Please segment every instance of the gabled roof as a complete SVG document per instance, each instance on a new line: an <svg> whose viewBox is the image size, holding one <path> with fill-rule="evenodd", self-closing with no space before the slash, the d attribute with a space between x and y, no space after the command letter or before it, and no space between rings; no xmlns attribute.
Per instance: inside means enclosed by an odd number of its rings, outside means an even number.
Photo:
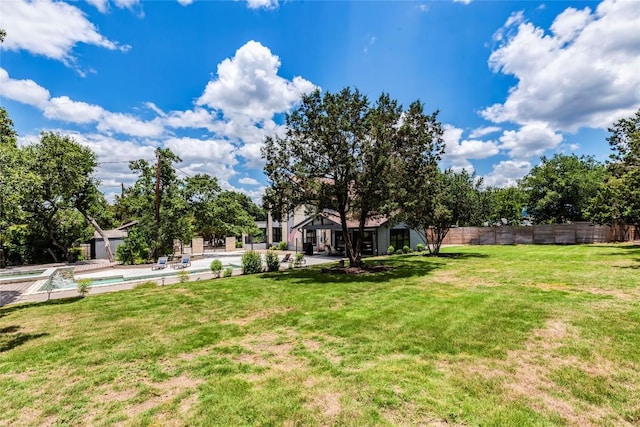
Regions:
<svg viewBox="0 0 640 427"><path fill-rule="evenodd" d="M320 213L310 216L292 227L295 229L333 229L342 230L340 216L334 211L330 210L326 210ZM365 228L377 228L387 223L388 222L388 218L384 216L378 216L373 218L368 218L365 222ZM347 219L347 227L350 229L357 229L359 226L359 220L355 219Z"/></svg>
<svg viewBox="0 0 640 427"><path fill-rule="evenodd" d="M110 239L124 239L128 234L128 230L139 223L135 220L120 226L114 229L108 230L104 230L105 235ZM102 239L102 236L96 231L94 231L93 239Z"/></svg>

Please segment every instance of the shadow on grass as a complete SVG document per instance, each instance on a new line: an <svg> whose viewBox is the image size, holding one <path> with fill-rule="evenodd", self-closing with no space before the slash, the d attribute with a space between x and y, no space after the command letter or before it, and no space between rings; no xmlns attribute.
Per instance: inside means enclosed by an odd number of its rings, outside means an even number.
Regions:
<svg viewBox="0 0 640 427"><path fill-rule="evenodd" d="M0 339L0 353L6 352L11 350L34 339L49 335L48 333L32 334L23 334L19 333L7 340L5 343L3 339Z"/></svg>
<svg viewBox="0 0 640 427"><path fill-rule="evenodd" d="M15 311L32 308L50 305L64 305L76 302L83 299L82 297L78 296L73 297L53 299L48 301L37 302L21 303L4 307L0 307L0 318L6 316Z"/></svg>
<svg viewBox="0 0 640 427"><path fill-rule="evenodd" d="M301 284L305 283L312 284L339 283L380 283L389 280L427 276L437 269L456 261L451 259L462 260L469 258L486 258L488 255L472 253L462 253L458 254L448 254L444 257L413 255L392 256L387 258L369 259L364 261L370 266L381 265L392 267L388 271L357 274L322 273L321 269L330 266L336 266L336 264L328 264L284 271L285 272L263 274L262 277L269 278L275 281L284 281L294 284Z"/></svg>
<svg viewBox="0 0 640 427"><path fill-rule="evenodd" d="M442 252L438 254L424 254L423 256L431 258L451 258L455 259L476 258L486 258L490 257L486 254L476 253Z"/></svg>
<svg viewBox="0 0 640 427"><path fill-rule="evenodd" d="M621 244L609 245L603 245L595 244L590 246L601 248L614 249L623 251L627 251L634 255L640 255L640 245L636 244L629 244L619 243ZM602 255L611 256L618 256L621 254L617 252L613 252L611 253L607 253ZM626 253L623 255L627 255Z"/></svg>

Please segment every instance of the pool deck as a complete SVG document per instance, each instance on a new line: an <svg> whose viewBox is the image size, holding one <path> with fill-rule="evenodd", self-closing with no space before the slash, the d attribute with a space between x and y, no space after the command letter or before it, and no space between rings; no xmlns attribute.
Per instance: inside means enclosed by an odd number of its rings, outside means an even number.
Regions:
<svg viewBox="0 0 640 427"><path fill-rule="evenodd" d="M215 259L221 259L224 268L229 265L234 266L240 266L243 251L220 253L206 253L204 257L200 256L191 260L191 266L174 270L172 263L163 269L152 269L153 265L135 266L124 266L120 264L94 260L70 265L61 263L54 264L12 268L13 272L36 270L44 270L63 267L73 267L75 280L86 278L96 279L118 277L130 280L125 282L92 286L88 296L131 289L141 282L154 281L160 285L174 284L180 282L176 272L183 270L190 273L190 281L211 279L215 277L209 269L210 263ZM47 277L38 277L31 281L9 282L0 283L0 307L17 303L42 302L48 299L47 292L39 290ZM306 265L315 265L336 262L339 258L317 255L305 256ZM76 288L70 289L57 289L51 292L50 299L78 297ZM233 275L240 275L242 270L238 267L234 267ZM278 252L279 259L287 252ZM286 269L289 265L281 263L281 268ZM140 276L145 276L139 280L131 280Z"/></svg>

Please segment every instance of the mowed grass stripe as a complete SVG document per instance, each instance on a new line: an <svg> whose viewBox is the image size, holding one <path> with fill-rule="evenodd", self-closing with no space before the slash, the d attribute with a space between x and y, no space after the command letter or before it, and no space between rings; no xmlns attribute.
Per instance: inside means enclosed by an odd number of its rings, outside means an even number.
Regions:
<svg viewBox="0 0 640 427"><path fill-rule="evenodd" d="M637 349L640 342L640 247L629 245L594 245L586 246L558 246L446 247L444 257L435 258L414 254L370 260L395 267L384 274L327 275L314 268L161 287L146 286L133 290L87 298L0 308L0 425L157 425L169 422L173 425L529 425L633 425L640 422L640 360Z"/></svg>

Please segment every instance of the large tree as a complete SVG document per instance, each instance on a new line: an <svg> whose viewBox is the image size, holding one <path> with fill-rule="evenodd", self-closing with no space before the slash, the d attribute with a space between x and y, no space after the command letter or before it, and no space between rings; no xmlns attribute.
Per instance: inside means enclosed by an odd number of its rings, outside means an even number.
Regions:
<svg viewBox="0 0 640 427"><path fill-rule="evenodd" d="M632 117L619 120L608 130L611 134L607 139L612 150L607 167L607 174L604 182L595 196L590 202L588 212L591 220L598 223L607 223L613 225L624 223L640 227L640 108Z"/></svg>
<svg viewBox="0 0 640 427"><path fill-rule="evenodd" d="M264 201L278 219L300 206L306 206L310 212L333 211L339 216L345 243L345 250L352 266L361 266L361 240L353 241L346 222L357 219L360 236L367 220L382 214L389 198L389 183L393 176L391 168L394 150L398 142L398 127L402 111L400 106L386 94L382 94L374 105L357 90L346 88L338 93L316 91L303 97L300 105L286 117L286 134L282 137L277 135L267 138L262 153L266 161L265 171L271 185L267 190Z"/></svg>
<svg viewBox="0 0 640 427"><path fill-rule="evenodd" d="M203 174L186 178L183 185L183 193L194 221L195 232L201 235L205 240L209 241L215 238L222 238L228 236L235 236L256 231L255 216L263 215L262 210L246 195L233 191L222 191L215 177Z"/></svg>
<svg viewBox="0 0 640 427"><path fill-rule="evenodd" d="M551 158L541 157L541 163L534 167L527 176L522 179L520 185L526 196L526 208L536 223L560 223L580 221L586 220L586 208L590 199L596 194L605 174L604 166L590 156L584 156L556 154Z"/></svg>
<svg viewBox="0 0 640 427"><path fill-rule="evenodd" d="M437 169L432 172L430 170L428 177L421 176L413 180L415 184L415 195L406 201L403 218L410 227L416 230L426 243L428 251L435 255L439 254L441 246L451 227L456 226L465 226L473 224L475 213L478 209L481 193L479 189L482 181L466 171L455 172L451 170L441 171Z"/></svg>
<svg viewBox="0 0 640 427"><path fill-rule="evenodd" d="M481 197L486 202L482 207L483 216L480 219L480 223L488 222L490 224L503 223L505 219L508 224L519 225L522 219L522 215L525 204L525 195L520 187L515 186L503 188L488 188L482 191Z"/></svg>
<svg viewBox="0 0 640 427"><path fill-rule="evenodd" d="M75 210L103 237L104 243L111 260L113 260L108 239L95 218L97 212L102 211L106 203L98 189L99 182L93 175L97 162L95 154L88 148L83 146L67 136L52 132L42 132L39 143L24 148L30 171L38 177L38 185L31 185L23 205L31 221L32 228L36 229L36 223L43 227L52 245L65 255L65 259L70 259L69 252L72 245L78 243L84 235L69 240L69 233L66 229L69 219L64 212ZM52 257L57 261L56 251L50 250Z"/></svg>

